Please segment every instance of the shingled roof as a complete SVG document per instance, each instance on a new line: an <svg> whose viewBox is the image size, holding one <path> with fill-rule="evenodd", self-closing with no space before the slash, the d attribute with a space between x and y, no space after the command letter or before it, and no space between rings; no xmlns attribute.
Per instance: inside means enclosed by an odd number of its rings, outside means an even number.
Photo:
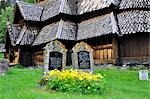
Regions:
<svg viewBox="0 0 150 99"><path fill-rule="evenodd" d="M124 9L137 8L150 8L150 0L122 0L120 4L119 9Z"/></svg>
<svg viewBox="0 0 150 99"><path fill-rule="evenodd" d="M27 27L25 26L22 28L19 26L12 24L14 25L7 25L7 29L9 34L10 42L11 40L11 45L15 46L18 45L31 45L35 39L39 31L40 30L36 27Z"/></svg>
<svg viewBox="0 0 150 99"><path fill-rule="evenodd" d="M115 10L116 15L113 14L114 12L109 13L98 16L93 17L86 20L79 20L82 22L76 23L75 22L65 19L57 20L57 22L51 23L50 24L45 26L40 30L38 28L34 27L28 27L24 26L22 29L18 27L13 27L12 26L11 31L15 31L9 33L12 40L12 43L16 44L25 45L38 45L49 42L56 39L69 40L81 40L96 37L103 35L114 33L115 33L119 34L118 29L119 27L120 31L120 34L128 34L140 32L150 32L150 20L148 19L150 15L150 11L146 9L144 9L149 7L149 0L136 0L139 1L133 0L122 0L120 6L119 4L119 9ZM75 15L83 17L82 14L110 7L113 5L118 5L120 0L46 0L41 3L33 6L36 6L32 8L30 8L31 5L26 4L22 3L18 4L19 8L22 12L23 17L29 20L35 21L39 20L40 21L44 21L49 19L61 13L72 15ZM31 11L27 12L25 11L28 9L32 9ZM40 12L36 12L39 8ZM40 17L37 17L38 14L40 14ZM31 18L33 14L33 19L29 19ZM129 9L127 10L122 10L124 9ZM17 30L16 34L12 34L16 32ZM32 11L36 11L32 13ZM28 7L29 6L29 8L25 8ZM36 10L33 9L35 8ZM117 11L120 10L122 11Z"/></svg>
<svg viewBox="0 0 150 99"><path fill-rule="evenodd" d="M17 39L21 31L21 27L20 26L16 26L12 24L13 25L7 24L7 29L11 43L12 46L15 46L17 41Z"/></svg>
<svg viewBox="0 0 150 99"><path fill-rule="evenodd" d="M89 38L96 37L107 34L114 33L118 33L117 24L114 18L114 16L112 12L111 14L107 14L100 16L96 17L83 21L80 23L78 25L77 40L87 39Z"/></svg>
<svg viewBox="0 0 150 99"><path fill-rule="evenodd" d="M66 21L62 20L61 21L54 23L53 23L42 28L42 29L37 37L34 42L33 45L37 45L49 42L56 39L71 40L75 40L76 36L76 24L70 21Z"/></svg>
<svg viewBox="0 0 150 99"><path fill-rule="evenodd" d="M137 10L133 10L131 11L125 11L121 13L120 13L117 15L119 27L122 34L128 34L140 32L150 32L150 21L149 19L150 15L150 11Z"/></svg>
<svg viewBox="0 0 150 99"><path fill-rule="evenodd" d="M24 3L26 2L17 1L17 5L21 13L21 14L25 20L32 21L41 21L40 17L41 18L43 8L34 4Z"/></svg>
<svg viewBox="0 0 150 99"><path fill-rule="evenodd" d="M40 4L38 4L44 8L44 9L41 21L43 21L55 16L59 14L59 13L63 13L71 15L76 15L77 14L76 11L77 7L76 9L76 2L75 1L77 0L46 0Z"/></svg>
<svg viewBox="0 0 150 99"><path fill-rule="evenodd" d="M67 14L70 15L80 15L88 12L92 12L93 11L102 9L110 7L112 5L116 5L116 7L119 3L119 1L117 0L46 0L39 4L32 4L21 2L18 1L17 4L21 13L25 20L34 21L44 21L49 19L61 13Z"/></svg>
<svg viewBox="0 0 150 99"><path fill-rule="evenodd" d="M21 37L19 39L18 37L18 42L16 42L20 44L18 45L32 45L32 44L34 41L39 32L39 29L36 27L27 27L23 34L24 35L20 34L21 35L23 36L19 36ZM19 40L20 39L20 42Z"/></svg>
<svg viewBox="0 0 150 99"><path fill-rule="evenodd" d="M78 12L76 13L80 14L78 15L83 14L88 12L92 12L93 11L102 9L110 7L112 4L116 6L118 6L119 2L118 0L78 0L78 2L77 6L78 10L77 9Z"/></svg>

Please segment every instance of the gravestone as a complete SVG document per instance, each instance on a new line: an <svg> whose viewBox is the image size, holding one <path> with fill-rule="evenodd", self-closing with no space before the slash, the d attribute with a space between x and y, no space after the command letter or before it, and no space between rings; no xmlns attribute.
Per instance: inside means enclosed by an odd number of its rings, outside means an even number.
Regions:
<svg viewBox="0 0 150 99"><path fill-rule="evenodd" d="M139 73L139 80L148 80L149 79L148 76L148 70L140 70Z"/></svg>
<svg viewBox="0 0 150 99"><path fill-rule="evenodd" d="M73 52L72 59L74 68L77 69L81 69L85 71L93 72L93 66L92 68L93 64L93 49L87 44L83 42L79 42L81 43L78 43L74 46L72 50Z"/></svg>
<svg viewBox="0 0 150 99"><path fill-rule="evenodd" d="M61 70L61 69L65 69L66 65L66 58L67 50L64 45L60 42L56 40L54 41L52 41L46 45L44 53L44 71L47 71L56 69Z"/></svg>
<svg viewBox="0 0 150 99"><path fill-rule="evenodd" d="M89 52L83 51L81 51L77 53L78 55L78 63L79 69L89 69L90 67L90 57Z"/></svg>
<svg viewBox="0 0 150 99"><path fill-rule="evenodd" d="M9 67L9 62L10 64L9 60L5 59L4 59L0 61L0 75L3 74L4 74L8 71Z"/></svg>
<svg viewBox="0 0 150 99"><path fill-rule="evenodd" d="M50 53L49 58L50 56L49 61L49 70L58 69L58 70L62 69L62 55L63 57L62 53L58 52L50 52L49 55Z"/></svg>

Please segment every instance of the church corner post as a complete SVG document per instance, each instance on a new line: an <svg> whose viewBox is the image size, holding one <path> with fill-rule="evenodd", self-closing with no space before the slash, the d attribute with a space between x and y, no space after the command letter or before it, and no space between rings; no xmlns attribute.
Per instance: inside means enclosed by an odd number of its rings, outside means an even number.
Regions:
<svg viewBox="0 0 150 99"><path fill-rule="evenodd" d="M56 40L54 41L50 41L52 42L48 43L44 49L45 49L44 54L44 71L48 71L56 69L61 70L61 69L65 69L66 65L66 56L67 50L64 45L60 42Z"/></svg>
<svg viewBox="0 0 150 99"><path fill-rule="evenodd" d="M117 65L121 65L120 52L120 39L118 35L113 35L112 38L113 52L113 64Z"/></svg>
<svg viewBox="0 0 150 99"><path fill-rule="evenodd" d="M94 66L93 57L93 50L87 43L81 42L79 43L77 43L72 49L73 52L72 57L73 65L75 69L81 69L86 71L93 72L93 64Z"/></svg>

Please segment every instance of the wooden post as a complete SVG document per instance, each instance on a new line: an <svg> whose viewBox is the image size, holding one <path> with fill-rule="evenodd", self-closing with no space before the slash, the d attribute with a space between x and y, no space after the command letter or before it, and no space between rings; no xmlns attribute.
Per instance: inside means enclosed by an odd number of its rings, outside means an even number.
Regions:
<svg viewBox="0 0 150 99"><path fill-rule="evenodd" d="M120 65L120 61L119 52L119 44L118 40L119 40L117 35L113 35L112 37L112 41L113 51L113 55L112 53L113 57L112 55L113 59L113 64L118 65Z"/></svg>
<svg viewBox="0 0 150 99"><path fill-rule="evenodd" d="M17 53L15 49L15 57L14 64L19 64L19 49L17 47Z"/></svg>

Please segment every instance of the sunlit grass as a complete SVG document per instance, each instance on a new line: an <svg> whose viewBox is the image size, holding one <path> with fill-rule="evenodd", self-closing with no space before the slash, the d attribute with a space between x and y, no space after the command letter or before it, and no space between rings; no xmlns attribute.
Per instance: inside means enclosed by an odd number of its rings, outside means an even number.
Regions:
<svg viewBox="0 0 150 99"><path fill-rule="evenodd" d="M105 78L106 78L107 83L107 87L105 93L102 95L85 95L78 93L70 93L64 92L66 93L53 91L48 90L45 88L40 89L37 84L37 82L41 79L42 75L42 70L36 69L37 70L27 69L11 68L7 74L3 76L0 76L0 99L150 99L150 81L139 81L138 78L138 71L120 70L96 70L96 73L99 72L102 74L106 74Z"/></svg>

